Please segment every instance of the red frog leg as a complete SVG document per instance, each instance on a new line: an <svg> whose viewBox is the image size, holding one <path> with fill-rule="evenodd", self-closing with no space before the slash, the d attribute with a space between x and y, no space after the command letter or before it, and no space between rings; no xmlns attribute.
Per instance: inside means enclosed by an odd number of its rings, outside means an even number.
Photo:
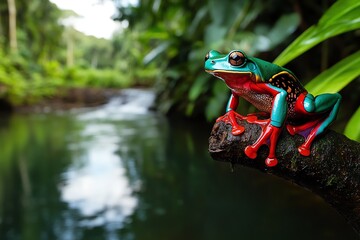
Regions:
<svg viewBox="0 0 360 240"><path fill-rule="evenodd" d="M276 127L270 124L270 120L257 120L252 122L260 125L262 129L262 133L255 143L245 148L245 153L249 158L254 159L257 157L257 152L259 149L263 144L267 144L269 147L269 152L268 156L265 161L265 164L270 167L276 166L278 162L277 158L276 157L276 149L278 138L281 132L282 128ZM266 141L269 140L269 142Z"/></svg>
<svg viewBox="0 0 360 240"><path fill-rule="evenodd" d="M253 118L248 122L256 123L260 125L262 129L262 133L255 143L245 148L245 153L248 157L253 159L257 157L257 152L263 144L267 144L269 147L269 152L268 156L265 161L266 165L270 167L276 166L278 162L276 155L276 148L279 136L281 133L282 127L287 115L287 110L288 106L286 101L287 93L286 91L280 88L275 87L269 84L258 84L254 87L258 93L259 92L270 94L274 97L270 119L266 120L258 120Z"/></svg>
<svg viewBox="0 0 360 240"><path fill-rule="evenodd" d="M310 121L302 125L293 125L287 124L286 129L287 127L288 132L292 135L299 134L305 137L309 136L308 135L306 132L313 128L317 124L322 120L320 119L315 119L317 120Z"/></svg>
<svg viewBox="0 0 360 240"><path fill-rule="evenodd" d="M321 94L314 98L311 94L303 94L299 97L299 101L296 102L296 109L305 116L309 116L315 119L301 126L287 126L288 131L292 134L298 133L305 137L305 141L298 149L301 155L305 156L309 156L312 143L317 136L324 132L335 119L338 111L341 100L341 95L337 93L332 94Z"/></svg>
<svg viewBox="0 0 360 240"><path fill-rule="evenodd" d="M311 131L309 135L305 140L305 141L298 149L301 154L305 156L310 156L310 151L311 145L315 138L319 135L323 133L336 118L341 100L341 95L337 93L332 94L321 94L315 97L315 99L312 95L308 95L305 99L305 103L304 107L306 111L313 113L322 115L322 113L327 112L326 117L321 119Z"/></svg>

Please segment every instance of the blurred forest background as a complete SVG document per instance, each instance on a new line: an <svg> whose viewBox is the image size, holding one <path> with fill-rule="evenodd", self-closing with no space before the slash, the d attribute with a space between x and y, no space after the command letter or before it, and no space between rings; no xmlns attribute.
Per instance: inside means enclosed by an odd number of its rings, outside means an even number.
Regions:
<svg viewBox="0 0 360 240"><path fill-rule="evenodd" d="M109 88L152 87L158 94L158 110L171 115L179 115L211 121L223 113L229 94L226 85L203 72L204 55L212 48L226 53L233 49L242 49L248 54L285 66L294 72L311 93L317 94L327 92L340 92L344 98L338 119L337 129L344 132L351 138L360 140L360 78L360 4L358 0L324 0L320 1L304 0L273 1L259 0L139 0L133 4L125 4L120 0L113 0L119 10L113 21L122 21L127 27L113 35L112 39L100 39L85 35L70 27L62 25L61 21L76 13L62 10L48 0L0 0L0 106L2 110L19 106L30 105L61 94L67 89L80 88ZM254 111L253 107L243 101L239 110L244 113Z"/></svg>

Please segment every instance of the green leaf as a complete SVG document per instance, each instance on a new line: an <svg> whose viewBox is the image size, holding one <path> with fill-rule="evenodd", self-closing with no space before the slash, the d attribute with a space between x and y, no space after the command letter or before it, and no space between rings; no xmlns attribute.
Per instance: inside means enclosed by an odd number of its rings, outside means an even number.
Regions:
<svg viewBox="0 0 360 240"><path fill-rule="evenodd" d="M212 90L213 94L209 101L208 105L206 106L205 111L206 118L209 122L210 121L217 117L221 115L221 113L225 113L225 108L227 99L231 96L230 95L227 86L221 81L216 81L213 86Z"/></svg>
<svg viewBox="0 0 360 240"><path fill-rule="evenodd" d="M360 106L349 121L345 129L344 134L349 138L358 141L360 141Z"/></svg>
<svg viewBox="0 0 360 240"><path fill-rule="evenodd" d="M192 21L187 30L188 37L193 35L198 31L202 31L200 30L199 29L200 24L206 17L208 12L208 8L205 6L201 8L197 11L197 12L194 19Z"/></svg>
<svg viewBox="0 0 360 240"><path fill-rule="evenodd" d="M311 48L321 42L327 39L340 34L360 28L360 1L356 0L338 0L327 10L319 21L317 25L314 25L309 28L287 47L273 62L279 65L284 65Z"/></svg>
<svg viewBox="0 0 360 240"><path fill-rule="evenodd" d="M188 97L190 101L195 101L200 95L202 93L209 88L208 87L207 81L209 80L209 78L208 76L204 77L202 76L198 78L197 79L192 85L189 92Z"/></svg>
<svg viewBox="0 0 360 240"><path fill-rule="evenodd" d="M336 64L330 68L320 74L312 80L305 86L307 90L315 95L326 92L338 92L355 78L360 75L360 50L355 53L347 57Z"/></svg>
<svg viewBox="0 0 360 240"><path fill-rule="evenodd" d="M290 14L282 15L279 20L275 23L275 25L271 30L268 36L271 41L272 46L276 46L280 43L295 31L300 22L300 18L298 14L296 13L292 13Z"/></svg>
<svg viewBox="0 0 360 240"><path fill-rule="evenodd" d="M234 39L246 46L251 46L251 49L246 51L246 52L254 54L258 51L268 51L276 46L282 42L293 33L296 29L300 22L300 16L296 13L292 13L290 14L282 15L270 30L267 25L259 25L255 27L255 33L249 33L242 31L236 35L237 39ZM245 37L240 36L245 34Z"/></svg>
<svg viewBox="0 0 360 240"><path fill-rule="evenodd" d="M144 57L143 62L145 65L149 63L159 56L164 52L167 50L170 45L170 44L169 40L168 42L164 42L159 45L151 51Z"/></svg>

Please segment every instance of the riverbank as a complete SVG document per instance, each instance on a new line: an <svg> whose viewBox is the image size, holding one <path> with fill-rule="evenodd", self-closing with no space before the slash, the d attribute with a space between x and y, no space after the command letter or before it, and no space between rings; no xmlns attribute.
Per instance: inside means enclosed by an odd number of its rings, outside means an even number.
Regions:
<svg viewBox="0 0 360 240"><path fill-rule="evenodd" d="M104 104L108 102L110 98L114 96L119 95L122 89L118 89L90 88L65 88L60 90L59 89L59 93L51 97L44 98L40 101L33 104L29 104L18 106L6 106L3 110L10 112L19 112L23 113L40 112L45 112L61 110L67 110L76 108L91 107L99 106Z"/></svg>

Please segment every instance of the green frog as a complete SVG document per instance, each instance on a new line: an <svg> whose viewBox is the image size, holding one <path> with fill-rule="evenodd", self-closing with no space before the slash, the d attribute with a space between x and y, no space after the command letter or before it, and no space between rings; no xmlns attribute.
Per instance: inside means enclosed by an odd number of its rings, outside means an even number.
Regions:
<svg viewBox="0 0 360 240"><path fill-rule="evenodd" d="M305 137L304 143L298 147L299 153L304 156L310 156L311 145L315 138L326 130L335 119L338 112L341 99L341 95L337 93L332 93L321 94L315 97L306 90L297 78L290 70L258 58L248 56L242 51L238 50L234 50L227 54L222 54L217 51L212 50L205 55L205 71L224 81L227 86L231 91L231 95L226 108L226 114L216 120L223 121L232 125L232 135L241 135L244 131L244 127L238 124L237 118L246 120L252 123L260 124L262 132L258 139L252 145L245 147L245 153L248 157L253 159L257 157L257 152L261 145L266 144L269 146L269 154L264 163L271 168L278 164L278 160L276 156L276 145L280 134L285 125L288 132L293 135L299 134ZM239 101L239 97L241 97L249 102L262 112L270 117L265 119L260 119L255 115L242 116L236 112Z"/></svg>

